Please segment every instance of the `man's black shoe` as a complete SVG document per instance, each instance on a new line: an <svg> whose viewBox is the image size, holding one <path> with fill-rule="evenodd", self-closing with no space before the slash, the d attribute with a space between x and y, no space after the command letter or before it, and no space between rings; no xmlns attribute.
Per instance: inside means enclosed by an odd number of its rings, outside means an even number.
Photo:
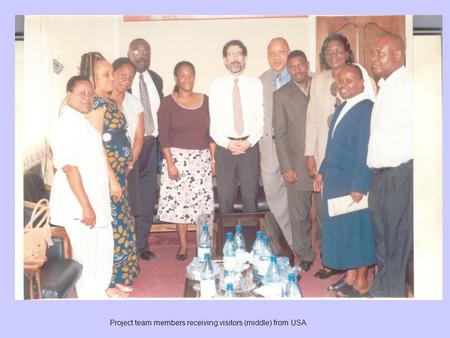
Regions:
<svg viewBox="0 0 450 338"><path fill-rule="evenodd" d="M154 253L148 250L147 250L145 251L144 251L140 253L140 257L141 259L149 261L150 260L156 259L157 257Z"/></svg>

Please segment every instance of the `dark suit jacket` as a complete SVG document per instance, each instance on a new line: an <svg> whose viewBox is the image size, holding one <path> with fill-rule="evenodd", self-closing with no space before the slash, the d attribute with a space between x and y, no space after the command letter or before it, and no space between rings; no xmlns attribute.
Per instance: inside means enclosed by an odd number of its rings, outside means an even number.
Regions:
<svg viewBox="0 0 450 338"><path fill-rule="evenodd" d="M307 191L312 191L312 179L308 176L306 168L306 157L304 156L306 123L306 113L309 97L304 94L292 80L275 92L273 98L273 125L275 133L275 141L281 172L283 173L290 170L295 170L299 180L293 184L287 184L296 190Z"/></svg>
<svg viewBox="0 0 450 338"><path fill-rule="evenodd" d="M320 167L319 173L323 175L325 180L338 183L342 187L346 186L346 190L342 190L342 195L352 192L366 193L369 189L372 177L372 172L367 166L367 153L370 131L371 114L374 103L366 98L353 106L345 115L337 126L333 138L332 131L337 119L343 108L344 104L339 105L336 109L330 126L326 151L325 158Z"/></svg>
<svg viewBox="0 0 450 338"><path fill-rule="evenodd" d="M164 96L163 91L163 81L161 77L155 72L149 69L147 69L147 71L150 75L155 85L161 100L162 100ZM129 90L130 93L132 93L131 87Z"/></svg>

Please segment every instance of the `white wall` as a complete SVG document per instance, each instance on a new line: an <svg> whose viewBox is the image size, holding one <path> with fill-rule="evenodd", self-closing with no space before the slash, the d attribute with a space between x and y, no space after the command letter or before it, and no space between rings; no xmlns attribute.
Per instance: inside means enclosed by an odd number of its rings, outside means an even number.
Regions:
<svg viewBox="0 0 450 338"><path fill-rule="evenodd" d="M442 299L443 295L443 240L442 217L442 82L442 42L440 36L414 36L414 46L413 69L415 90L414 103L414 131L415 135L414 152L414 208L415 280L415 294L418 298L427 299Z"/></svg>
<svg viewBox="0 0 450 338"><path fill-rule="evenodd" d="M267 42L274 37L282 36L289 42L291 49L303 49L308 56L309 46L309 26L307 17L301 18L251 19L188 20L124 22L120 23L120 52L125 56L130 41L137 37L143 37L151 44L152 50L151 68L159 73L165 81L164 90L165 94L169 94L174 84L173 77L173 68L178 61L185 60L191 61L196 67L196 91L208 92L209 85L215 78L225 73L222 56L222 46L231 39L240 39L248 48L247 73L258 76L268 68L266 53Z"/></svg>

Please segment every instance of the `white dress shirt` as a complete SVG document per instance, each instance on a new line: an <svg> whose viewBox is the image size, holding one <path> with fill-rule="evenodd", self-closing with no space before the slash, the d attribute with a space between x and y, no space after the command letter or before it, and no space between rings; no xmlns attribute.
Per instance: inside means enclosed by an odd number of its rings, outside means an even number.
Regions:
<svg viewBox="0 0 450 338"><path fill-rule="evenodd" d="M242 134L238 135L235 130L234 124L233 103L233 90L235 77L230 74L224 76L215 80L211 85L209 94L210 126L210 135L218 145L227 148L230 141L229 137L240 138L238 137L249 136L247 140L254 146L259 140L263 134L264 115L263 108L263 90L261 81L256 77L244 75L240 75L238 83L240 92L244 126L244 130Z"/></svg>
<svg viewBox="0 0 450 338"><path fill-rule="evenodd" d="M74 220L82 220L82 207L70 187L66 175L61 168L67 165L71 165L77 167L80 174L85 192L96 215L96 227L106 227L111 226L111 211L107 165L101 137L97 130L95 130L83 114L66 105L62 115L57 121L51 137L51 147L53 155L53 165L57 169L52 186L50 202L51 214L51 220L53 224L67 227L75 223Z"/></svg>
<svg viewBox="0 0 450 338"><path fill-rule="evenodd" d="M139 114L143 114L143 108L141 103L138 98L127 92L125 92L123 103L123 113L127 121L127 135L130 140L131 146L133 146L134 140L138 122L138 118Z"/></svg>
<svg viewBox="0 0 450 338"><path fill-rule="evenodd" d="M367 165L371 168L375 168L396 167L407 162L413 158L413 88L411 76L407 73L406 68L402 66L390 75L386 80L380 79L378 83L380 88L373 108L371 122L371 134L369 139Z"/></svg>
<svg viewBox="0 0 450 338"><path fill-rule="evenodd" d="M149 96L152 115L155 128L151 136L157 137L158 135L157 113L159 109L160 103L161 100L156 87L148 71L142 73L146 84ZM132 91L132 95L139 99L140 103L140 95L139 84L140 80L139 78L141 73L137 72L133 80L132 87L131 86Z"/></svg>

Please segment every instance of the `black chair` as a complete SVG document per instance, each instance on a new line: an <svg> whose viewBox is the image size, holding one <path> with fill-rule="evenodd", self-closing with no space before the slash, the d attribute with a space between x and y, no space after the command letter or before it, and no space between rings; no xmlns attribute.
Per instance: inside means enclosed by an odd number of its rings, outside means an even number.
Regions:
<svg viewBox="0 0 450 338"><path fill-rule="evenodd" d="M82 266L71 258L72 256L69 238L64 228L56 226L51 226L51 236L54 244L46 250L47 260L42 266L25 264L24 269L24 299L47 298L68 298L75 296L75 285L81 275L82 270ZM40 175L32 173L25 173L24 178L24 196L27 200L24 201L24 225L28 223L33 209L36 202L43 198L48 198L49 192L49 187L46 187Z"/></svg>

